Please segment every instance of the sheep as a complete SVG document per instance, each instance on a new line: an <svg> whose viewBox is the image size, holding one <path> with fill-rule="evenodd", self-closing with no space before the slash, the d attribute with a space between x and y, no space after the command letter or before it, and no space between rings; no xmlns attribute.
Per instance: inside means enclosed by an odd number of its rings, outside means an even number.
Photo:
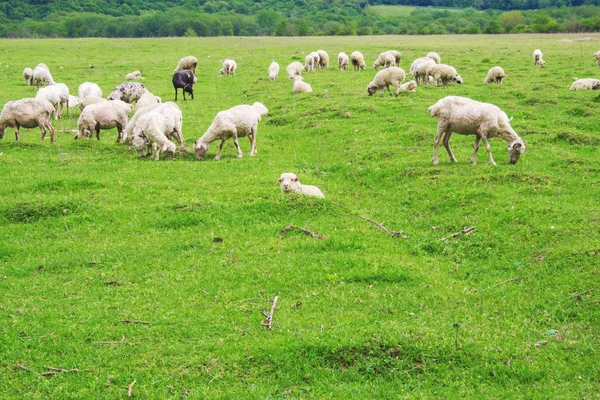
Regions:
<svg viewBox="0 0 600 400"><path fill-rule="evenodd" d="M20 100L7 102L4 106L0 115L0 140L4 137L5 131L7 127L13 127L15 131L16 142L21 140L19 132L20 127L29 128L39 127L41 131L41 141L44 140L47 128L50 132L51 143L54 143L55 131L49 119L54 111L52 104L46 100L41 98L26 98Z"/></svg>
<svg viewBox="0 0 600 400"><path fill-rule="evenodd" d="M309 54L313 57L313 61L314 71L316 71L318 66L319 66L321 61L320 56L318 52L312 52Z"/></svg>
<svg viewBox="0 0 600 400"><path fill-rule="evenodd" d="M582 90L599 90L600 88L600 80L598 79L590 78L587 78L583 79L579 79L574 82L571 86L570 89L571 91Z"/></svg>
<svg viewBox="0 0 600 400"><path fill-rule="evenodd" d="M117 128L118 134L116 142L119 143L122 137L123 130L127 124L127 117L133 110L133 105L119 100L111 100L113 101L101 102L90 105L84 108L78 120L78 127L75 139L78 139L92 136L92 132L95 131L97 139L100 140L100 130Z"/></svg>
<svg viewBox="0 0 600 400"><path fill-rule="evenodd" d="M416 82L417 81L412 80L408 82L401 85L400 88L399 92L404 93L412 93L416 92L416 87L418 86Z"/></svg>
<svg viewBox="0 0 600 400"><path fill-rule="evenodd" d="M509 164L516 164L521 154L525 151L525 144L510 125L507 115L499 108L493 104L479 102L468 98L456 96L447 96L428 108L429 115L438 119L438 130L434 141L433 164L438 165L437 153L440 140L443 135L443 144L447 151L452 162L458 162L449 147L449 141L452 133L467 135L471 134L476 135L473 157L471 159L472 164L476 164L476 156L480 141L482 139L491 165L496 165L492 157L488 138L498 137L504 139L508 144Z"/></svg>
<svg viewBox="0 0 600 400"><path fill-rule="evenodd" d="M52 76L48 70L42 67L37 66L33 71L33 78L35 86L39 89L40 85L44 86L47 85L51 85L55 84L55 82L52 77Z"/></svg>
<svg viewBox="0 0 600 400"><path fill-rule="evenodd" d="M435 61L436 64L440 64L441 63L441 59L437 52L430 52L428 53L427 53L426 57L431 59Z"/></svg>
<svg viewBox="0 0 600 400"><path fill-rule="evenodd" d="M221 76L225 75L226 76L232 75L236 73L237 65L235 61L230 59L225 59L222 65L222 69L219 71Z"/></svg>
<svg viewBox="0 0 600 400"><path fill-rule="evenodd" d="M292 89L292 93L308 93L312 92L312 87L307 83L303 81L303 77L299 75L300 76L296 76L293 85Z"/></svg>
<svg viewBox="0 0 600 400"><path fill-rule="evenodd" d="M181 132L182 122L182 113L175 103L169 102L169 104L165 104L168 108L169 112L162 112L156 108L140 117L135 126L133 133L132 143L139 156L143 156L150 153L150 148L154 153L154 160L157 161L161 151L172 158L176 149L176 145L170 140L170 136L174 135L182 140Z"/></svg>
<svg viewBox="0 0 600 400"><path fill-rule="evenodd" d="M506 76L504 71L503 68L499 67L500 66L495 66L489 70L485 79L484 80L484 84L490 84L495 83L499 85L501 85L504 77Z"/></svg>
<svg viewBox="0 0 600 400"><path fill-rule="evenodd" d="M322 70L324 70L328 68L329 66L329 56L327 52L323 50L318 50L317 53L319 57L319 61L318 65L320 65Z"/></svg>
<svg viewBox="0 0 600 400"><path fill-rule="evenodd" d="M160 97L156 96L149 92L145 92L136 103L135 108L136 113L139 109L149 106L150 105L152 105L157 104L162 102L162 99Z"/></svg>
<svg viewBox="0 0 600 400"><path fill-rule="evenodd" d="M350 56L350 60L353 66L355 71L365 70L366 68L366 64L364 58L364 56L358 51L353 51Z"/></svg>
<svg viewBox="0 0 600 400"><path fill-rule="evenodd" d="M182 89L184 101L186 101L185 92L190 93L192 100L194 99L193 86L197 81L197 79L192 72L187 70L175 72L172 79L172 83L175 90L175 101L177 101L177 97L178 89Z"/></svg>
<svg viewBox="0 0 600 400"><path fill-rule="evenodd" d="M76 96L69 95L68 102L68 108L79 107L81 103L78 97Z"/></svg>
<svg viewBox="0 0 600 400"><path fill-rule="evenodd" d="M46 70L49 71L49 67L44 63L40 63L34 68L41 68Z"/></svg>
<svg viewBox="0 0 600 400"><path fill-rule="evenodd" d="M458 84L462 84L463 80L462 79L454 67L444 64L434 64L436 63L427 65L426 74L431 75L433 78L438 88L441 82L445 87L449 82L454 82Z"/></svg>
<svg viewBox="0 0 600 400"><path fill-rule="evenodd" d="M62 117L63 110L66 105L67 109L68 114L69 104L68 105L69 97L69 89L65 84L61 83L40 88L36 94L36 98L43 98L47 100L52 104L55 109L54 118L56 120Z"/></svg>
<svg viewBox="0 0 600 400"><path fill-rule="evenodd" d="M399 65L401 60L401 53L395 50L389 50L385 53L391 54L394 57L396 66L397 65Z"/></svg>
<svg viewBox="0 0 600 400"><path fill-rule="evenodd" d="M294 79L296 75L297 76L302 74L301 73L304 68L304 66L299 62L296 61L291 63L286 67L286 72L289 78L290 79Z"/></svg>
<svg viewBox="0 0 600 400"><path fill-rule="evenodd" d="M256 142L258 122L261 120L261 116L268 113L267 109L261 102L255 102L252 106L246 105L239 105L218 113L210 126L207 130L194 144L197 160L203 160L208 150L210 143L217 140L221 140L219 150L215 160L220 160L225 141L232 137L237 150L237 157L242 158L242 152L237 138L247 136L251 143L251 149L250 156L256 156Z"/></svg>
<svg viewBox="0 0 600 400"><path fill-rule="evenodd" d="M338 62L339 70L342 71L346 71L348 70L349 62L349 58L347 54L343 52L340 52L338 55Z"/></svg>
<svg viewBox="0 0 600 400"><path fill-rule="evenodd" d="M312 55L313 54L310 54L305 56L305 60L304 69L305 71L310 72L316 71L316 68L314 64L314 59Z"/></svg>
<svg viewBox="0 0 600 400"><path fill-rule="evenodd" d="M269 75L269 79L272 81L276 81L279 73L280 67L278 63L273 60L269 67L268 71Z"/></svg>
<svg viewBox="0 0 600 400"><path fill-rule="evenodd" d="M322 192L318 187L310 185L305 185L301 184L298 177L293 173L282 173L280 177L277 182L279 185L282 193L294 193L317 197L326 198Z"/></svg>
<svg viewBox="0 0 600 400"><path fill-rule="evenodd" d="M78 86L78 96L81 101L90 96L93 96L102 97L102 91L99 86L95 83L89 82L85 82Z"/></svg>
<svg viewBox="0 0 600 400"><path fill-rule="evenodd" d="M406 75L403 69L399 67L391 67L378 72L368 86L367 89L369 96L373 95L375 93L380 90L382 90L382 95L384 94L385 88L387 88L391 97L392 93L389 87L390 85L394 85L396 88L396 97L400 91L400 87L403 80L405 79Z"/></svg>
<svg viewBox="0 0 600 400"><path fill-rule="evenodd" d="M24 69L22 74L25 81L25 85L28 86L33 86L33 70L30 68L28 67L24 68Z"/></svg>
<svg viewBox="0 0 600 400"><path fill-rule="evenodd" d="M128 73L126 76L126 80L130 81L131 80L140 80L144 79L140 71L133 71L135 72Z"/></svg>
<svg viewBox="0 0 600 400"><path fill-rule="evenodd" d="M108 97L108 100L119 100L123 101L127 103L131 103L138 100L147 91L144 85L138 82L125 82L115 88Z"/></svg>
<svg viewBox="0 0 600 400"><path fill-rule="evenodd" d="M595 53L595 58L597 62L597 64L600 68L600 51L599 51Z"/></svg>
<svg viewBox="0 0 600 400"><path fill-rule="evenodd" d="M389 50L379 54L378 58L375 61L373 66L376 71L382 65L386 68L399 65L401 58L401 53L395 50Z"/></svg>
<svg viewBox="0 0 600 400"><path fill-rule="evenodd" d="M185 70L190 70L195 76L198 62L197 58L193 56L188 56L181 58L176 68L173 72L174 74L178 71Z"/></svg>
<svg viewBox="0 0 600 400"><path fill-rule="evenodd" d="M537 49L533 51L533 57L534 65L540 65L538 66L543 67L547 64L546 63L542 58L542 54L541 50Z"/></svg>
<svg viewBox="0 0 600 400"><path fill-rule="evenodd" d="M182 134L182 127L180 122L176 122L182 120L180 108L173 102L166 102L164 103L158 103L141 108L134 113L133 117L128 122L123 132L122 138L124 143L132 141L134 131L138 125L138 121L141 117L150 112L155 112L160 113L168 117L173 119L172 125L176 128L173 131L166 135L169 140L172 140L173 135L178 142L180 146L184 148L184 140Z"/></svg>
<svg viewBox="0 0 600 400"><path fill-rule="evenodd" d="M82 101L80 98L79 107L81 110L85 109L87 106L101 102L108 102L109 100L96 96L92 95L85 97Z"/></svg>
<svg viewBox="0 0 600 400"><path fill-rule="evenodd" d="M429 75L427 74L427 70L430 66L435 65L435 61L431 58L427 57L423 57L417 59L412 62L410 69L410 73L411 79L415 79L417 85L421 85L420 84L421 79L425 85L429 85Z"/></svg>

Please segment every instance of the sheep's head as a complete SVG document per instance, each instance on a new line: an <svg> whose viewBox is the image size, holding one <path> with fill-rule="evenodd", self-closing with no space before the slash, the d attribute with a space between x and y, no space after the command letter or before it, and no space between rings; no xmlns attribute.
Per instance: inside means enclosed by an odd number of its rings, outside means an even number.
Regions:
<svg viewBox="0 0 600 400"><path fill-rule="evenodd" d="M209 147L208 143L204 143L199 140L198 140L194 143L194 147L196 154L196 160L200 161L204 160Z"/></svg>
<svg viewBox="0 0 600 400"><path fill-rule="evenodd" d="M546 66L546 62L542 59L540 59L539 63L541 67L545 67Z"/></svg>
<svg viewBox="0 0 600 400"><path fill-rule="evenodd" d="M78 130L74 138L75 140L78 139L82 138L91 137L92 136L92 132L88 129L84 129L82 130Z"/></svg>
<svg viewBox="0 0 600 400"><path fill-rule="evenodd" d="M525 144L523 141L519 140L515 140L510 143L508 147L509 163L511 164L515 164L518 162L519 158L521 155L525 150Z"/></svg>
<svg viewBox="0 0 600 400"><path fill-rule="evenodd" d="M132 144L138 155L138 156L143 157L147 155L148 151L148 142L146 136L142 133L137 133L133 135Z"/></svg>
<svg viewBox="0 0 600 400"><path fill-rule="evenodd" d="M598 80L594 82L592 86L592 90L599 90L600 88L600 80Z"/></svg>
<svg viewBox="0 0 600 400"><path fill-rule="evenodd" d="M456 74L453 78L452 80L456 83L458 84L462 84L463 82L463 81L459 74Z"/></svg>
<svg viewBox="0 0 600 400"><path fill-rule="evenodd" d="M417 88L417 85L416 81L410 81L408 85L407 90L413 90Z"/></svg>
<svg viewBox="0 0 600 400"><path fill-rule="evenodd" d="M298 188L300 184L299 179L294 173L283 173L280 177L277 182L280 186L282 193L289 193L293 192Z"/></svg>
<svg viewBox="0 0 600 400"><path fill-rule="evenodd" d="M370 96L377 92L378 89L376 85L370 83L367 89L369 96Z"/></svg>

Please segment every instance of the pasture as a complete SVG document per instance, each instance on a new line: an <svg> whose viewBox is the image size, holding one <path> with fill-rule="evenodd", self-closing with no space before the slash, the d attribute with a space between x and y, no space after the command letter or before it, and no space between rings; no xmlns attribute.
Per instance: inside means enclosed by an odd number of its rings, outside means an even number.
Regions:
<svg viewBox="0 0 600 400"><path fill-rule="evenodd" d="M0 398L127 399L130 384L133 398L536 398L595 398L599 391L600 173L599 92L568 90L574 78L599 77L593 54L600 49L600 34L581 42L576 35L474 36L421 37L221 38L114 40L3 40L0 62L0 103L34 95L21 78L22 69L45 61L57 82L66 83L74 94L84 80L98 83L106 96L133 70L142 70L146 87L165 101L174 99L171 74L180 58L191 53L199 59L195 100L177 101L183 113L183 132L189 151L159 162L139 158L129 146L115 144L116 130L101 132L101 140L73 140L79 109L54 122L58 142L40 141L39 129L22 129L19 143L10 127L0 145ZM452 165L442 147L438 167L430 162L437 123L427 112L427 108L446 95L461 95L498 105L528 146L517 165L508 165L505 141L490 141L497 167L490 166L481 147L477 166L469 163L475 136L454 135L450 143L459 162ZM463 76L464 85L417 88L417 94L367 97L366 87L375 74L371 64L380 52L390 49L402 51L401 67L408 72L411 61L435 50ZM237 159L232 141L227 141L221 161L213 161L219 143L213 143L204 162L195 161L192 147L220 110L259 100L271 111L258 125L257 157L249 157L248 139L239 139L245 157ZM331 69L303 75L315 92L293 96L284 66L319 48L329 52ZM327 199L282 195L276 181L282 172L295 172L303 183L320 186ZM368 70L357 73L337 71L336 60L339 51L364 53ZM502 86L482 84L489 67L501 65L508 75ZM234 58L239 66L235 76L219 78L220 59ZM274 297L279 294L271 332L261 325ZM282 66L278 82L269 82L266 69L273 58ZM297 230L280 234L289 223L326 235L318 240ZM535 48L542 49L548 67L536 69L530 56ZM361 216L380 222L391 231L402 231L406 239L389 236ZM49 367L75 371L48 375ZM475 225L471 234L450 235Z"/></svg>

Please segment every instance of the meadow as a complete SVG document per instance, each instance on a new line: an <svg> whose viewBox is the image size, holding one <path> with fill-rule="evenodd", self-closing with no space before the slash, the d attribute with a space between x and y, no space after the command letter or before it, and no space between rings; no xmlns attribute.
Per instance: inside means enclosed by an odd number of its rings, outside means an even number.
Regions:
<svg viewBox="0 0 600 400"><path fill-rule="evenodd" d="M599 92L568 90L574 78L599 77L593 54L600 48L600 35L574 35L380 36L374 37L3 40L0 61L0 103L34 95L21 78L22 69L45 61L57 82L65 82L74 93L84 80L98 83L106 96L131 71L141 69L146 87L165 101L174 99L171 74L180 58L191 53L199 59L195 99L177 102L183 113L183 133L188 149L171 160L141 160L129 146L115 144L116 130L101 132L101 140L74 140L78 109L54 123L58 142L40 141L39 129L22 129L19 143L10 127L0 143L0 398L10 399L127 399L129 386L133 398L333 398L337 399L422 398L597 398L600 391L599 312L600 219ZM490 166L481 147L477 166L469 163L475 136L452 135L451 145L459 162L452 165L442 148L438 167L430 162L437 123L427 112L427 108L446 95L460 95L495 104L506 112L528 147L516 165L508 165L505 141L490 141L497 167ZM414 59L436 50L444 63L454 65L466 83L444 87L419 87L414 95L368 97L366 88L375 73L371 65L381 50L401 50L406 72ZM227 142L221 161L213 160L219 145L213 142L206 161L196 162L192 147L220 110L259 100L271 111L258 125L257 157L249 157L248 139L239 139L245 157L237 159L232 141ZM319 48L327 51L333 61L329 70L303 74L315 92L293 96L284 66ZM320 186L327 199L283 195L276 183L281 172L295 172L303 183ZM368 70L340 72L334 64L339 51L364 53ZM501 65L508 75L502 86L482 84L489 67ZM235 77L218 77L223 58L234 58L239 65ZM269 82L266 71L273 58L282 66L278 82ZM271 332L260 324L278 294ZM531 53L541 48L548 67L534 68ZM323 235L316 239L298 230L280 234L289 223ZM389 236L361 216L374 220L407 238ZM471 234L451 235L473 225Z"/></svg>

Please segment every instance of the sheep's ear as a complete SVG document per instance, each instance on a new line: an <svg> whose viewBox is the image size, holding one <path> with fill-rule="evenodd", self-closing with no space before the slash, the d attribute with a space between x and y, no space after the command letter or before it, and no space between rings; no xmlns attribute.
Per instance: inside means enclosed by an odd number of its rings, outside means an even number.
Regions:
<svg viewBox="0 0 600 400"><path fill-rule="evenodd" d="M297 178L296 176L293 180L294 182L298 182L299 180L298 176Z"/></svg>
<svg viewBox="0 0 600 400"><path fill-rule="evenodd" d="M282 178L279 178L277 181L277 183L281 183L282 182Z"/></svg>

